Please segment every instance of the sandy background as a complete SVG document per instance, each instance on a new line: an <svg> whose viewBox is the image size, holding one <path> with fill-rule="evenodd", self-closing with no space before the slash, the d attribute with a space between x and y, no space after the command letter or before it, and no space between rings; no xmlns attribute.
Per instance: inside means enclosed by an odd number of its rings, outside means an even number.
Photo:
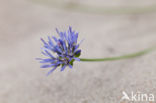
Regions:
<svg viewBox="0 0 156 103"><path fill-rule="evenodd" d="M62 30L66 30L70 24L79 34L79 40L85 39L81 46L82 50L82 54L81 57L102 57L117 56L137 51L156 45L156 12L136 14L105 14L70 11L40 3L29 0L1 0L0 3L0 103L118 103L122 95L122 91L126 91L128 93L139 91L143 93L152 93L156 95L156 52L153 52L144 56L133 59L109 62L89 63L77 62L72 70L68 68L62 73L58 69L49 76L47 78L45 75L50 69L40 69L40 64L34 59L37 57L41 57L40 50L41 44L40 37L46 39L47 35L56 35L55 29L56 27ZM108 7L121 6L125 7L132 6L146 6L156 4L155 0L130 0L98 0L94 1L88 0L85 1L81 0L78 2L94 6L103 6ZM64 2L70 2L68 0Z"/></svg>

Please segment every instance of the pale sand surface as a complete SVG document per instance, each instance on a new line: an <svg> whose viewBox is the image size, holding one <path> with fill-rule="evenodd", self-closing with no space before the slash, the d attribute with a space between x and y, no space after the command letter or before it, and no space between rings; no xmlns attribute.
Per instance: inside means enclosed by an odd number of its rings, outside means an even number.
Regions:
<svg viewBox="0 0 156 103"><path fill-rule="evenodd" d="M82 50L82 54L81 57L100 57L117 56L137 51L156 45L156 13L136 14L102 14L104 15L99 14L85 13L63 10L36 3L29 0L0 0L0 64L0 103L118 103L122 95L122 91L129 93L132 91L136 92L139 91L145 93L152 93L156 95L156 52L153 52L144 56L133 59L109 62L91 63L75 62L73 69L66 68L64 72L60 72L58 69L49 76L45 76L49 69L40 69L40 64L34 59L41 56L40 51L41 44L40 37L46 38L47 35L56 35L55 29L56 27L63 31L70 25L79 32L79 40L85 39L81 46ZM86 0L84 4L109 6L132 5L147 5L156 4L156 0L138 0L138 2L135 0L119 0L115 1L111 0L100 0L94 1ZM82 0L78 2L84 2Z"/></svg>

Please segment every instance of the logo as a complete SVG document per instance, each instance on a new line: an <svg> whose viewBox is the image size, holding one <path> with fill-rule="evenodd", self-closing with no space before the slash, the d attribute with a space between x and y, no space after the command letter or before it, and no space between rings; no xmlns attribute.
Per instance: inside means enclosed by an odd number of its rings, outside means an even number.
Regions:
<svg viewBox="0 0 156 103"><path fill-rule="evenodd" d="M151 102L155 101L154 94L149 94L138 92L136 92L136 93L132 91L130 94L127 94L124 90L122 93L123 97L122 95L120 102L122 101L126 101L137 102Z"/></svg>

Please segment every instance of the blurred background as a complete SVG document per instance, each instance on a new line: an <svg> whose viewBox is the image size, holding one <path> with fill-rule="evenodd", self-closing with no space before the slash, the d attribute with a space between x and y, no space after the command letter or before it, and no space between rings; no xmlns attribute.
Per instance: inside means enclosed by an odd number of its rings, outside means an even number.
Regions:
<svg viewBox="0 0 156 103"><path fill-rule="evenodd" d="M126 91L128 93L139 91L143 93L149 93L156 94L156 52L153 52L144 56L131 59L109 62L92 63L80 62L75 62L73 69L66 68L64 72L60 72L59 68L48 77L45 75L50 69L41 69L39 63L34 59L37 57L41 57L40 48L42 45L40 38L47 39L47 35L53 35L57 36L55 28L64 31L70 26L79 33L79 41L85 39L81 45L82 53L81 57L87 58L102 57L111 57L136 52L156 45L156 0L95 0L28 0L1 0L0 3L0 74L0 103L119 103L122 96L122 91Z"/></svg>

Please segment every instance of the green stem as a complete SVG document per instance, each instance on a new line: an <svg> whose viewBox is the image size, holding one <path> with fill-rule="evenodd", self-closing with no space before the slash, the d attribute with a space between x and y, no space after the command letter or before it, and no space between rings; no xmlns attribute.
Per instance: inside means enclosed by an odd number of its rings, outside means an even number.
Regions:
<svg viewBox="0 0 156 103"><path fill-rule="evenodd" d="M134 53L121 56L114 57L100 58L92 59L80 58L80 61L95 62L99 62L102 61L100 62L105 61L112 61L119 60L132 58L136 57L141 56L150 52L151 52L156 49L156 47L151 47L153 48L149 48L139 52Z"/></svg>

